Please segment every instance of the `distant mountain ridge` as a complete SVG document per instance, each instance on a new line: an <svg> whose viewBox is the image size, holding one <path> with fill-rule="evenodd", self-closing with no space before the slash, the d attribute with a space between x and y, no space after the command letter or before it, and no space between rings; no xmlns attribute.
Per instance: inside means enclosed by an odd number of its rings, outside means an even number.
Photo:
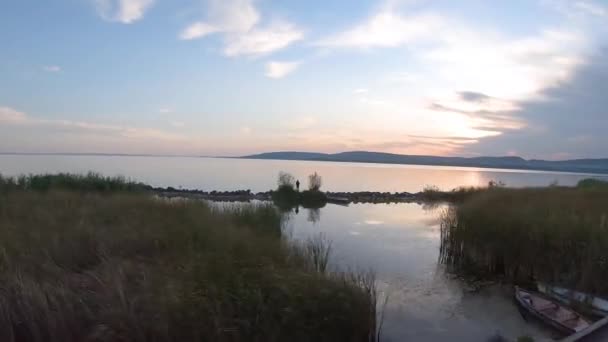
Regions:
<svg viewBox="0 0 608 342"><path fill-rule="evenodd" d="M413 165L452 166L488 168L496 168L549 171L592 173L608 174L608 159L580 159L555 161L539 160L535 159L527 160L523 158L514 156L494 157L447 157L416 155L403 155L379 152L359 151L344 152L332 154L308 152L285 151L264 153L240 157L244 159L302 160L315 161L344 162L377 163Z"/></svg>

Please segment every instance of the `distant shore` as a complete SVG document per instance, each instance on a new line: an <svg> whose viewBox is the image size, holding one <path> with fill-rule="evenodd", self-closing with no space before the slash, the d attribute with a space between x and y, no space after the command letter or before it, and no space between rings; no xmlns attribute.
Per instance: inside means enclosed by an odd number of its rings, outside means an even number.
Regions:
<svg viewBox="0 0 608 342"><path fill-rule="evenodd" d="M428 166L506 170L538 172L580 174L604 176L608 176L608 158L563 160L550 160L524 159L520 157L475 157L469 158L414 155L403 155L386 153L361 151L332 154L297 152L275 152L244 156L216 156L194 155L162 154L97 153L93 152L74 153L68 152L14 152L0 151L0 156L71 156L75 157L82 156L105 157L182 158L192 158L264 160L302 161L317 162L346 163Z"/></svg>
<svg viewBox="0 0 608 342"><path fill-rule="evenodd" d="M334 162L368 163L383 164L412 165L464 167L520 170L598 174L608 174L608 159L604 158L591 159L553 160L527 159L516 156L451 157L422 155L405 155L380 152L358 151L352 151L332 154L309 152L272 152L246 156L242 159L277 160L317 161Z"/></svg>

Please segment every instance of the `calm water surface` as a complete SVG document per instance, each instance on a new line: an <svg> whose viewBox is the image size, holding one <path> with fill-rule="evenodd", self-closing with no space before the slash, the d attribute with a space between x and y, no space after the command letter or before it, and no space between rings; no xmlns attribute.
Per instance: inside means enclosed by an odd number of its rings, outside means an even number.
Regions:
<svg viewBox="0 0 608 342"><path fill-rule="evenodd" d="M299 209L298 213L287 213L286 230L293 238L302 240L322 234L332 242L332 266L339 268L373 270L376 274L378 287L382 297L388 296L384 326L382 330L382 341L487 341L498 334L512 340L523 335L533 336L538 341L553 337L553 333L535 323L528 323L521 316L512 298L512 288L496 286L485 288L479 292L473 292L467 284L446 272L439 262L440 229L439 218L444 207L429 209L417 204L352 204L346 207L331 204L319 210Z"/></svg>
<svg viewBox="0 0 608 342"><path fill-rule="evenodd" d="M276 178L280 171L289 172L301 180L305 180L310 173L317 172L323 177L325 191L400 191L416 192L422 190L425 185L434 185L444 190L450 190L458 186L485 185L491 180L503 182L509 186L545 186L556 181L562 185L572 185L586 176L577 174L508 170L426 166L300 161L253 160L235 159L172 157L130 157L108 156L58 156L0 155L0 173L4 175L17 175L27 173L85 172L94 171L110 176L121 175L156 186L168 186L200 189L205 190L239 190L266 191L276 187Z"/></svg>
<svg viewBox="0 0 608 342"><path fill-rule="evenodd" d="M549 337L550 333L539 326L524 321L513 302L510 289L496 287L485 289L478 293L471 292L466 284L447 273L439 263L439 215L444 208L426 208L417 204L355 204L347 207L333 205L314 211L304 209L286 214L286 231L295 239L304 239L322 234L333 243L332 267L372 270L376 273L381 294L389 297L383 331L383 341L485 341L497 333L514 340L519 336L527 334L538 338ZM94 171L107 175L122 175L157 186L167 186L213 190L250 189L254 191L265 191L275 187L276 177L279 171L289 172L302 180L315 171L323 176L324 189L334 191L421 191L425 185L435 185L445 190L465 185L486 185L490 180L501 181L510 186L544 186L556 181L563 185L572 185L587 175L576 174L442 167L314 162L191 158L68 156L0 156L0 174L15 175L27 173L81 172Z"/></svg>

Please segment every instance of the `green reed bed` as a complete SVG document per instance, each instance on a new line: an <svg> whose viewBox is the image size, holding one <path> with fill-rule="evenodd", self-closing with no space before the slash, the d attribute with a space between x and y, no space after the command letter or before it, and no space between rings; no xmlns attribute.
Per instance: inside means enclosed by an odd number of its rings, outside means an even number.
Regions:
<svg viewBox="0 0 608 342"><path fill-rule="evenodd" d="M66 173L33 175L23 175L16 177L8 177L0 175L0 191L26 190L41 191L58 190L56 189L76 191L112 192L117 191L141 192L153 189L148 185L130 180L120 176L112 177L107 177L97 173L90 172L86 174L74 174Z"/></svg>
<svg viewBox="0 0 608 342"><path fill-rule="evenodd" d="M17 190L0 192L0 341L344 341L373 341L376 328L375 297L373 279L364 275L326 272L322 245L315 241L293 245L282 238L280 218L275 209L267 206L240 206L218 210L200 202L181 200L161 200L145 194L108 192L103 194L83 191L62 192L54 190L43 192ZM30 177L26 183L37 184L37 177ZM88 185L91 178L80 178Z"/></svg>
<svg viewBox="0 0 608 342"><path fill-rule="evenodd" d="M487 187L458 187L449 191L443 191L435 186L426 186L420 194L419 192L419 198L427 203L439 202L443 202L456 203L462 202L480 193L485 191L490 188L497 186L492 183Z"/></svg>
<svg viewBox="0 0 608 342"><path fill-rule="evenodd" d="M490 188L449 209L443 216L441 252L442 261L457 271L481 278L501 276L515 282L544 281L603 295L608 295L608 188L600 186L555 187L522 189Z"/></svg>

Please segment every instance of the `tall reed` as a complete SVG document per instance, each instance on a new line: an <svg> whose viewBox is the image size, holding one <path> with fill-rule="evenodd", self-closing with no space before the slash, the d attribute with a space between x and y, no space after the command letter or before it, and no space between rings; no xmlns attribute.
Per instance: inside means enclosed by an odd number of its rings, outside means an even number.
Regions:
<svg viewBox="0 0 608 342"><path fill-rule="evenodd" d="M203 203L189 200L160 200L144 194L121 192L57 191L52 189L45 192L19 190L0 192L0 341L67 341L371 341L376 333L374 281L359 274L326 271L325 247L301 248L281 237L281 218L272 206L238 206L217 210Z"/></svg>
<svg viewBox="0 0 608 342"><path fill-rule="evenodd" d="M106 192L123 191L136 192L140 192L153 189L152 187L144 184L127 179L121 176L107 177L97 173L89 172L86 174L74 174L68 173L48 174L34 175L36 174L23 175L16 177L7 177L0 175L0 191L25 190L41 191L58 190L83 191Z"/></svg>
<svg viewBox="0 0 608 342"><path fill-rule="evenodd" d="M456 270L480 277L493 277L499 275L515 281L530 281L541 280L595 293L608 294L608 187L568 188L555 186L546 188L515 189L493 188L471 197L463 203L454 206L443 215L441 234L441 260Z"/></svg>

